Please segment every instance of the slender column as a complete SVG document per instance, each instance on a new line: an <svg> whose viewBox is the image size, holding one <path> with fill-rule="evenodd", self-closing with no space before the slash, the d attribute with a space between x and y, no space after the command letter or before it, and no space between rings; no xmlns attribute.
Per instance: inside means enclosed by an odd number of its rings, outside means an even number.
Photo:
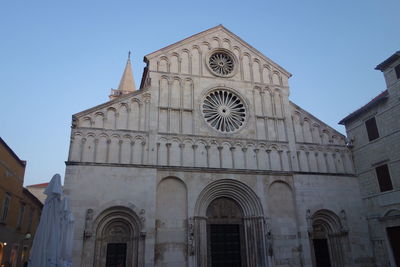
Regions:
<svg viewBox="0 0 400 267"><path fill-rule="evenodd" d="M283 150L278 150L279 157L280 163L280 170L282 171L283 170L283 166L282 155Z"/></svg>
<svg viewBox="0 0 400 267"><path fill-rule="evenodd" d="M209 167L210 166L209 153L210 146L208 145L205 146L206 151L206 155L207 167Z"/></svg>
<svg viewBox="0 0 400 267"><path fill-rule="evenodd" d="M196 167L196 150L198 146L199 145L194 144L193 146L192 144L193 152L193 167Z"/></svg>
<svg viewBox="0 0 400 267"><path fill-rule="evenodd" d="M319 159L318 161L319 155L318 151L317 153L316 151L314 154L316 160L317 170L319 172L321 172L321 169L319 165Z"/></svg>
<svg viewBox="0 0 400 267"><path fill-rule="evenodd" d="M96 138L94 141L94 149L93 162L97 162L97 153L99 140Z"/></svg>
<svg viewBox="0 0 400 267"><path fill-rule="evenodd" d="M296 155L297 153L297 158L299 169L299 171L303 171L302 170L300 159L300 153L302 152L298 151L297 151Z"/></svg>
<svg viewBox="0 0 400 267"><path fill-rule="evenodd" d="M285 152L287 153L287 157L289 166L289 171L293 171L293 169L291 157L291 152L289 151Z"/></svg>
<svg viewBox="0 0 400 267"><path fill-rule="evenodd" d="M268 167L271 171L272 169L271 163L271 159L270 155L271 151L272 150L268 149L266 150L267 154L268 162Z"/></svg>
<svg viewBox="0 0 400 267"><path fill-rule="evenodd" d="M344 173L348 173L345 162L345 158L343 153L340 153L340 157L342 162L343 170Z"/></svg>
<svg viewBox="0 0 400 267"><path fill-rule="evenodd" d="M146 142L144 141L141 142L142 147L141 156L141 164L144 164L144 155Z"/></svg>
<svg viewBox="0 0 400 267"><path fill-rule="evenodd" d="M329 174L330 170L327 157L327 153L322 154L324 155L325 165L326 163L326 169Z"/></svg>
<svg viewBox="0 0 400 267"><path fill-rule="evenodd" d="M126 129L131 129L129 128L130 126L130 122L131 112L131 108L129 107L127 107L127 118L126 125Z"/></svg>
<svg viewBox="0 0 400 267"><path fill-rule="evenodd" d="M180 166L183 166L183 155L185 144L181 143L180 145L179 143L180 153Z"/></svg>
<svg viewBox="0 0 400 267"><path fill-rule="evenodd" d="M119 149L118 154L118 163L121 163L122 155L122 145L123 141L121 140L119 140L118 145Z"/></svg>
<svg viewBox="0 0 400 267"><path fill-rule="evenodd" d="M258 158L259 149L254 149L255 154L256 158L256 168L259 169L259 156Z"/></svg>
<svg viewBox="0 0 400 267"><path fill-rule="evenodd" d="M221 169L223 166L222 150L223 148L222 146L218 146L217 148L219 152L219 165Z"/></svg>
<svg viewBox="0 0 400 267"><path fill-rule="evenodd" d="M308 171L311 172L310 164L309 157L309 151L307 151L305 152L306 156L307 162Z"/></svg>
<svg viewBox="0 0 400 267"><path fill-rule="evenodd" d="M170 163L170 151L171 143L166 143L167 153L167 164L169 167Z"/></svg>
<svg viewBox="0 0 400 267"><path fill-rule="evenodd" d="M80 149L80 162L82 162L83 158L85 145L86 141L86 138L82 138L81 140Z"/></svg>
<svg viewBox="0 0 400 267"><path fill-rule="evenodd" d="M109 163L110 152L110 148L111 140L109 139L107 140L106 151L106 162Z"/></svg>
<svg viewBox="0 0 400 267"><path fill-rule="evenodd" d="M159 157L160 143L158 143L160 142L156 143L157 148L156 163L158 166L160 162L159 161Z"/></svg>
<svg viewBox="0 0 400 267"><path fill-rule="evenodd" d="M235 164L234 155L235 147L230 147L231 155L232 164L232 168L235 168Z"/></svg>
<svg viewBox="0 0 400 267"><path fill-rule="evenodd" d="M246 170L247 166L247 149L248 148L244 147L242 149L244 156L244 167Z"/></svg>
<svg viewBox="0 0 400 267"><path fill-rule="evenodd" d="M331 153L334 164L334 172L336 173L338 170L336 158L336 153L332 153L332 155Z"/></svg>
<svg viewBox="0 0 400 267"><path fill-rule="evenodd" d="M130 144L130 161L129 159L130 164L133 164L134 156L134 146L135 142L133 141L131 141Z"/></svg>

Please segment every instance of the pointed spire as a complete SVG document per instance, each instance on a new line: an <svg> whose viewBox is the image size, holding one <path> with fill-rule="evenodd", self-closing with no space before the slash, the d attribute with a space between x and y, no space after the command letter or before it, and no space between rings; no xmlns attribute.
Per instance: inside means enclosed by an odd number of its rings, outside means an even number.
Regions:
<svg viewBox="0 0 400 267"><path fill-rule="evenodd" d="M132 70L131 62L130 58L131 54L130 50L128 53L128 57L126 65L122 76L119 84L118 89L112 89L111 91L111 95L109 96L111 100L116 98L122 95L130 93L136 90L136 88Z"/></svg>
<svg viewBox="0 0 400 267"><path fill-rule="evenodd" d="M130 59L131 53L129 50L128 54L128 58L123 75L122 76L118 89L118 90L125 91L129 91L131 92L136 90L135 84L133 76L131 63Z"/></svg>

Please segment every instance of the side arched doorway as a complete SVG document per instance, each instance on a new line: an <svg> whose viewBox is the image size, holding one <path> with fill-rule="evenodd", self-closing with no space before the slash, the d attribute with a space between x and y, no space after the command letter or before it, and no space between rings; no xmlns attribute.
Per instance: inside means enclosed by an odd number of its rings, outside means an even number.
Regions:
<svg viewBox="0 0 400 267"><path fill-rule="evenodd" d="M232 266L243 267L258 266L262 267L267 266L265 236L265 228L264 217L262 207L259 199L252 189L243 183L235 180L227 179L222 179L209 184L200 194L196 203L195 210L193 236L193 253L195 257L195 266L199 267Z"/></svg>
<svg viewBox="0 0 400 267"><path fill-rule="evenodd" d="M348 234L347 227L335 213L329 210L319 210L312 215L309 219L310 228L309 232L312 250L313 252L313 266L320 267L343 267L351 265L349 261L348 253L350 253L350 247L348 241ZM345 221L345 214L342 210L343 219Z"/></svg>
<svg viewBox="0 0 400 267"><path fill-rule="evenodd" d="M121 267L142 266L143 256L144 241L140 234L142 227L140 220L133 211L125 207L112 207L101 213L96 220L95 245L94 262L93 266L98 267Z"/></svg>

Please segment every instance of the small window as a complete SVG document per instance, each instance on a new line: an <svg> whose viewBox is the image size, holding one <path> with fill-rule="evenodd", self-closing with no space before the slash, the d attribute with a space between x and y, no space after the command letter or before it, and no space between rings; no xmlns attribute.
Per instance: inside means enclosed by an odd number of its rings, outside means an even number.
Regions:
<svg viewBox="0 0 400 267"><path fill-rule="evenodd" d="M373 118L371 118L366 121L365 122L366 127L369 140L370 141L375 140L375 139L379 138L379 134L375 118L374 116Z"/></svg>
<svg viewBox="0 0 400 267"><path fill-rule="evenodd" d="M390 176L389 170L387 164L375 168L376 172L378 181L381 193L382 192L392 190L393 188Z"/></svg>
<svg viewBox="0 0 400 267"><path fill-rule="evenodd" d="M25 209L25 204L23 203L21 203L18 217L17 224L17 228L20 229L22 225L24 217Z"/></svg>
<svg viewBox="0 0 400 267"><path fill-rule="evenodd" d="M9 207L11 199L11 195L7 193L6 192L5 197L3 203L2 211L1 215L0 222L5 222L7 218Z"/></svg>
<svg viewBox="0 0 400 267"><path fill-rule="evenodd" d="M400 79L400 64L398 65L394 68L395 70L396 75L397 79Z"/></svg>

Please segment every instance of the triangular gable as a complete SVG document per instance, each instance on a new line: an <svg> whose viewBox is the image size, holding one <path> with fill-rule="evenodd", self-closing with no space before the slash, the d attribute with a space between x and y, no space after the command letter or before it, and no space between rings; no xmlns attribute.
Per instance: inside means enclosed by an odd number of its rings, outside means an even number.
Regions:
<svg viewBox="0 0 400 267"><path fill-rule="evenodd" d="M220 25L213 27L209 29L193 35L175 43L167 46L149 54L144 57L144 61L147 62L152 58L168 53L168 52L195 40L211 34L220 31L222 31L232 38L234 39L242 45L248 48L252 52L269 63L288 77L288 78L293 75L272 60L259 51L235 34L230 31L221 24Z"/></svg>

